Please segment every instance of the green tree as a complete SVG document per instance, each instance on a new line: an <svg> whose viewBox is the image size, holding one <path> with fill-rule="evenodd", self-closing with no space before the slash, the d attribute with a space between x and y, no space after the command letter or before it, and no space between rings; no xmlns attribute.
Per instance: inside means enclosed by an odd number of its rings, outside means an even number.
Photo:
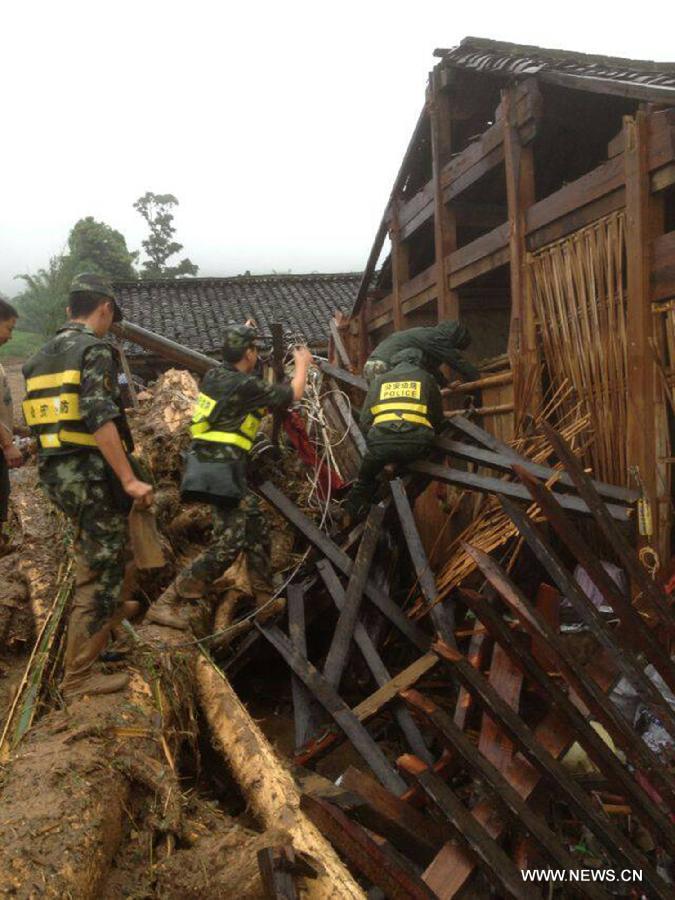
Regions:
<svg viewBox="0 0 675 900"><path fill-rule="evenodd" d="M138 253L129 252L124 236L110 226L89 216L79 220L70 231L67 244L69 252L52 257L47 268L42 268L33 274L23 274L16 276L25 283L25 288L16 299L21 318L21 326L23 330L36 332L45 336L52 335L65 318L65 311L68 304L69 287L73 277L78 273L91 272L107 276L114 280L133 279L137 277L134 266Z"/></svg>
<svg viewBox="0 0 675 900"><path fill-rule="evenodd" d="M139 254L129 252L124 236L112 227L89 216L79 220L71 230L68 240L68 253L67 264L73 273L92 272L109 276L112 280L130 280L136 278L134 266Z"/></svg>
<svg viewBox="0 0 675 900"><path fill-rule="evenodd" d="M172 210L178 203L177 198L170 194L157 194L148 191L133 204L133 205L147 223L150 232L148 238L141 243L148 258L142 265L141 276L146 279L173 278L184 275L196 275L200 268L185 257L176 265L168 265L168 259L183 250L183 245L174 240L175 230L173 223L174 216Z"/></svg>
<svg viewBox="0 0 675 900"><path fill-rule="evenodd" d="M63 255L51 257L48 268L39 269L35 274L22 274L15 277L25 282L25 288L15 299L15 304L20 315L21 330L38 333L46 337L51 336L65 319L69 287L72 275Z"/></svg>

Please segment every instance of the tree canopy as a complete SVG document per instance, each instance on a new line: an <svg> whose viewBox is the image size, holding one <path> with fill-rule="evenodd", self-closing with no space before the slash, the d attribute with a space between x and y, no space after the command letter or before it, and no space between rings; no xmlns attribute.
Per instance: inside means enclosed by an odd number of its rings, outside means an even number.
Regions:
<svg viewBox="0 0 675 900"><path fill-rule="evenodd" d="M176 265L168 265L168 259L183 250L183 245L174 240L175 230L173 223L174 216L172 210L179 202L173 194L158 194L147 192L134 203L134 207L145 220L149 228L149 237L141 242L147 258L143 263L140 273L142 277L147 279L160 278L174 278L184 275L196 275L200 269L188 258L184 258Z"/></svg>
<svg viewBox="0 0 675 900"><path fill-rule="evenodd" d="M71 230L68 237L68 252L52 257L47 268L42 268L32 274L23 274L16 276L25 283L24 290L15 298L21 318L22 330L33 331L50 336L65 319L70 283L76 274L90 272L108 276L114 280L133 279L137 276L134 266L138 253L129 252L124 236L110 226L89 216L78 221Z"/></svg>

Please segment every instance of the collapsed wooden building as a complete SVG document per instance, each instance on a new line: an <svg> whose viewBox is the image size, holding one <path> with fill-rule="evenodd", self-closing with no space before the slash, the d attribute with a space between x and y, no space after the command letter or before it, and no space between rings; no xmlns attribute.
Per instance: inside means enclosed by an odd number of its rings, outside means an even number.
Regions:
<svg viewBox="0 0 675 900"><path fill-rule="evenodd" d="M508 360L481 393L481 405L496 412L482 416L484 425L504 439L514 436L516 424L539 403L542 393L567 383L589 413L594 438L583 458L599 478L642 489L651 506L655 546L664 562L670 558L671 504L671 440L675 266L675 65L610 58L467 38L456 49L435 51L440 59L430 74L424 104L391 192L367 264L345 339L353 356L362 364L371 348L390 331L461 316L472 330L475 360L507 353Z"/></svg>
<svg viewBox="0 0 675 900"><path fill-rule="evenodd" d="M282 422L267 423L267 444L250 475L278 538L276 595L287 596L287 613L265 621L256 609L233 620L227 596L214 598L215 615L197 640L155 625L132 627L133 702L119 694L102 706L85 700L60 711L45 673L58 671L58 639L68 595L67 574L47 583L40 566L8 556L0 568L26 573L14 596L0 603L0 649L11 641L24 594L40 593L39 638L0 738L0 761L8 760L0 800L0 891L28 897L48 881L55 896L113 897L120 872L136 858L139 832L150 850L131 871L148 896L396 898L607 896L605 880L624 895L669 898L675 878L675 705L669 481L675 236L675 67L591 57L468 39L456 50L442 51L351 311L323 327L331 336L329 360L317 360L307 397ZM356 474L365 444L354 418L367 384L359 372L372 346L390 331L459 315L468 322L482 377L447 394L449 428L435 440L434 455L383 481L365 520L342 530L331 522L330 502ZM174 370L141 395L131 423L161 493L159 520L170 562L145 582L150 600L209 537L206 510L180 508L178 482L197 381ZM217 363L215 346L179 345L145 333L135 335L199 377ZM38 505L28 489L17 504L23 539L30 547ZM222 808L208 810L194 778L200 752ZM285 761L265 736L292 719ZM282 357L297 331L269 319ZM43 785L49 804L22 801L29 778ZM115 326L118 337L133 340L138 318L122 297L131 324ZM233 803L234 781L259 831ZM59 552L56 521L53 542L41 541L35 552ZM198 703L208 736L197 748ZM109 793L102 792L91 772L105 772ZM545 872L539 885L522 874L547 866ZM227 761L230 782L218 766L218 753ZM82 812L72 813L73 785Z"/></svg>

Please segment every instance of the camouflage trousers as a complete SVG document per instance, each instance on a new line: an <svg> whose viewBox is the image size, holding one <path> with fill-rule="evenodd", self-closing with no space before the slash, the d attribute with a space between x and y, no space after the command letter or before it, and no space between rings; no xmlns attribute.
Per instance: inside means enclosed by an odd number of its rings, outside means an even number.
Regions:
<svg viewBox="0 0 675 900"><path fill-rule="evenodd" d="M128 541L127 517L117 510L112 499L108 482L103 480L50 480L41 484L50 499L66 516L74 528L74 549L76 565L76 584L72 607L79 610L79 617L90 636L94 634L113 617L118 605L127 561L130 556Z"/></svg>
<svg viewBox="0 0 675 900"><path fill-rule="evenodd" d="M386 373L390 368L389 364L381 360L375 359L367 360L363 368L363 376L369 385L378 376Z"/></svg>
<svg viewBox="0 0 675 900"><path fill-rule="evenodd" d="M179 576L177 588L185 596L189 596L189 592L183 592L180 586L198 583L210 585L230 567L241 553L245 553L252 586L256 590L269 590L271 586L270 539L268 523L256 495L249 490L236 508L227 508L212 506L213 530L211 543Z"/></svg>

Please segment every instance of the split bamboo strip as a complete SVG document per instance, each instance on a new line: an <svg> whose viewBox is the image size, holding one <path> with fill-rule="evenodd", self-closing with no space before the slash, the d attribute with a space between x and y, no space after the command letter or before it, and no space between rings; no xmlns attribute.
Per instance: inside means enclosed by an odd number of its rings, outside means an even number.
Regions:
<svg viewBox="0 0 675 900"><path fill-rule="evenodd" d="M624 257L624 212L617 212L583 229L528 256L540 341L552 384L567 382L573 388L566 409L580 402L589 414L594 439L584 453L583 462L592 467L595 477L616 484L629 484L626 451L626 402L627 354Z"/></svg>

